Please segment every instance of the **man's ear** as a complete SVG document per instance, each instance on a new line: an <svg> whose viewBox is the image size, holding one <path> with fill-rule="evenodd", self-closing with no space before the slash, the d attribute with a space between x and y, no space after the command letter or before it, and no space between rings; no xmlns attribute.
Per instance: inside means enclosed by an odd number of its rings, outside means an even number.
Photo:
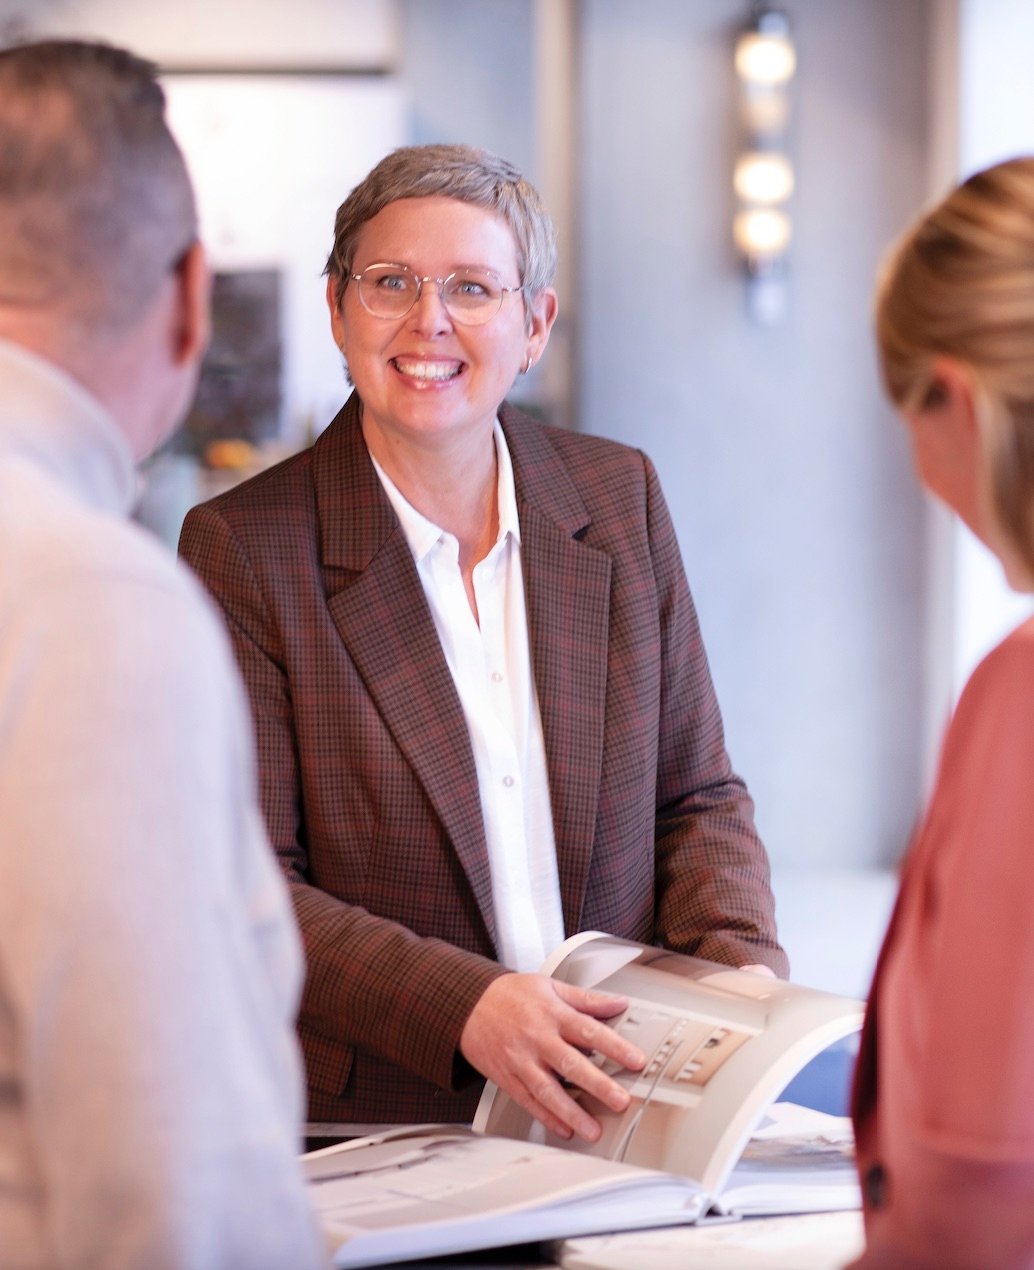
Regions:
<svg viewBox="0 0 1034 1270"><path fill-rule="evenodd" d="M176 325L174 333L174 360L181 365L198 362L207 348L211 334L211 299L212 277L206 254L200 242L195 240L180 259L175 268L177 291Z"/></svg>

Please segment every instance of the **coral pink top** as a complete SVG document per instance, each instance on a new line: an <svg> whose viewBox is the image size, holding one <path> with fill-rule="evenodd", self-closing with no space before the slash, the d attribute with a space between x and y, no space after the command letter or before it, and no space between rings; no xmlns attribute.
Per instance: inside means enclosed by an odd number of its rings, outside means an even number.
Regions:
<svg viewBox="0 0 1034 1270"><path fill-rule="evenodd" d="M856 1078L854 1114L869 1247L857 1267L970 1267L981 1270L1034 1267L1034 618L1015 630L980 664L964 690L946 737L936 787L906 864L899 899L877 966Z"/></svg>

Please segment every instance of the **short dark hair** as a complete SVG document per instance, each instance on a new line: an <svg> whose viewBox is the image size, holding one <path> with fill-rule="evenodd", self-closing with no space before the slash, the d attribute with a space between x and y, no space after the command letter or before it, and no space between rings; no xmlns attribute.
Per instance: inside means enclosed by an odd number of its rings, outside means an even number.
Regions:
<svg viewBox="0 0 1034 1270"><path fill-rule="evenodd" d="M152 63L106 43L73 40L47 40L0 49L0 302L34 304L60 302L76 318L91 324L120 325L129 322L154 293L164 274L197 237L196 206L185 162L165 119L165 98Z"/></svg>

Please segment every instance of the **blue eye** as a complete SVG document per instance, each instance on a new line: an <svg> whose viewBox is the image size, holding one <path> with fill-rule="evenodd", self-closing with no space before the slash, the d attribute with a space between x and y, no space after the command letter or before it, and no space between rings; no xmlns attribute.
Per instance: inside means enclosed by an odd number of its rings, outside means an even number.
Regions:
<svg viewBox="0 0 1034 1270"><path fill-rule="evenodd" d="M483 302L495 302L502 293L497 282L487 275L469 274L460 274L449 282L448 293L450 297L464 304L479 304Z"/></svg>
<svg viewBox="0 0 1034 1270"><path fill-rule="evenodd" d="M375 285L379 290L386 291L404 292L410 288L410 284L405 275L397 273L387 273L389 274L378 275L375 280Z"/></svg>

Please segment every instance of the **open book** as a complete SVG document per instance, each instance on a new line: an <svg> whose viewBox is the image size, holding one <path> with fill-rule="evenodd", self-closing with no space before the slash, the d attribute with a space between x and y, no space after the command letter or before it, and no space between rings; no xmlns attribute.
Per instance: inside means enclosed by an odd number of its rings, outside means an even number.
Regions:
<svg viewBox="0 0 1034 1270"><path fill-rule="evenodd" d="M810 1212L858 1206L849 1122L844 1119L774 1101L811 1058L860 1028L864 1007L857 1001L592 932L566 940L543 969L558 980L627 996L630 1007L610 1023L649 1055L642 1073L605 1069L632 1094L630 1107L619 1115L580 1095L604 1128L596 1144L552 1138L505 1094L489 1084L472 1127L426 1126L399 1128L304 1156L312 1196L333 1246L335 1266L372 1266L449 1252L755 1214Z"/></svg>

